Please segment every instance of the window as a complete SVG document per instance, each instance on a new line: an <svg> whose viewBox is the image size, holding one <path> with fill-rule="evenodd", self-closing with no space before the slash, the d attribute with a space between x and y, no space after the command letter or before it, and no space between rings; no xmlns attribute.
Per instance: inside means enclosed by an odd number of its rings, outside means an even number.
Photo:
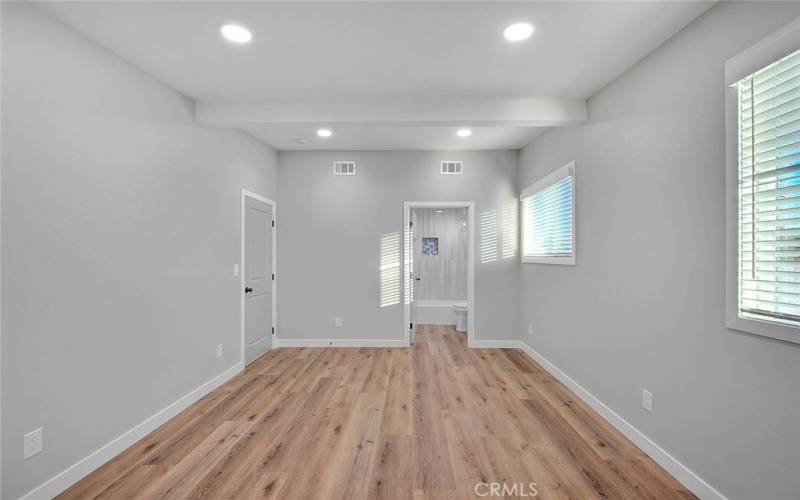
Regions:
<svg viewBox="0 0 800 500"><path fill-rule="evenodd" d="M729 328L800 343L800 217L800 52L783 30L726 63L726 78L729 88L727 111L728 127L727 139L728 249L727 319Z"/></svg>
<svg viewBox="0 0 800 500"><path fill-rule="evenodd" d="M575 265L575 167L574 162L561 168L525 189L520 196L522 207L522 261L526 263L539 263Z"/></svg>
<svg viewBox="0 0 800 500"><path fill-rule="evenodd" d="M739 307L741 315L767 319L779 319L800 325L800 50L737 82L739 117L739 242L740 246L739 275Z"/></svg>

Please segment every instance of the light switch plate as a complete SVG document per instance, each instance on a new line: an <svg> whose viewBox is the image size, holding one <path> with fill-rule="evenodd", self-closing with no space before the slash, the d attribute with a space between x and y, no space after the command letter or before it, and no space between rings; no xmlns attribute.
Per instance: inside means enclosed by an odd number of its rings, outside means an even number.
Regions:
<svg viewBox="0 0 800 500"><path fill-rule="evenodd" d="M41 427L28 433L23 436L23 459L26 460L40 453L43 449L43 430Z"/></svg>
<svg viewBox="0 0 800 500"><path fill-rule="evenodd" d="M233 275L234 277L238 277L240 274L240 269L239 264L234 264L233 267Z"/></svg>
<svg viewBox="0 0 800 500"><path fill-rule="evenodd" d="M334 322L335 329L336 328L342 328L343 324L343 321L341 317L335 317Z"/></svg>

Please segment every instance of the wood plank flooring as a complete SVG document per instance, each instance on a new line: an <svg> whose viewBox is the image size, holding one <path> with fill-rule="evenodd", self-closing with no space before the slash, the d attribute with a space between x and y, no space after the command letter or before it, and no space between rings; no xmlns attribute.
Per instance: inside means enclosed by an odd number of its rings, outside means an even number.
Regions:
<svg viewBox="0 0 800 500"><path fill-rule="evenodd" d="M420 325L415 346L409 349L353 348L283 348L270 353L59 496L64 499L180 498L231 499L269 498L284 499L469 499L485 493L497 482L505 498L576 499L647 499L696 498L687 490L524 353L514 349L467 349L464 336L449 327Z"/></svg>

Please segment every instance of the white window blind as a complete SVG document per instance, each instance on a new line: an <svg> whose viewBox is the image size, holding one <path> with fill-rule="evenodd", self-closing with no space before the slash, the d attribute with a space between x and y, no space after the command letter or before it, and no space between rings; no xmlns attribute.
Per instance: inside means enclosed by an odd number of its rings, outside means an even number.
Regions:
<svg viewBox="0 0 800 500"><path fill-rule="evenodd" d="M738 118L738 145L739 199L738 242L739 248L738 271L738 304L740 316L800 325L800 51L797 51L737 82Z"/></svg>
<svg viewBox="0 0 800 500"><path fill-rule="evenodd" d="M527 188L521 195L522 211L523 250L522 257L523 262L534 263L575 264L574 217L575 202L574 197L574 164L571 163Z"/></svg>

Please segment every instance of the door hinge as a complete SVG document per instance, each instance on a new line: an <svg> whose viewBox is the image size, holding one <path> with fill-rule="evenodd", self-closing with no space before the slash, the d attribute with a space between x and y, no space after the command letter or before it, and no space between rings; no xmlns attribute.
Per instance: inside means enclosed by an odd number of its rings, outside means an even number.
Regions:
<svg viewBox="0 0 800 500"><path fill-rule="evenodd" d="M272 277L273 282L275 279L275 275L273 272Z"/></svg>
<svg viewBox="0 0 800 500"><path fill-rule="evenodd" d="M275 327L271 327L273 328L271 330L273 335L275 332Z"/></svg>
<svg viewBox="0 0 800 500"><path fill-rule="evenodd" d="M413 227L413 221L409 221L409 227Z"/></svg>
<svg viewBox="0 0 800 500"><path fill-rule="evenodd" d="M275 227L275 220L272 220L271 223L272 227Z"/></svg>
<svg viewBox="0 0 800 500"><path fill-rule="evenodd" d="M413 323L414 322L410 323L410 329L413 329Z"/></svg>

